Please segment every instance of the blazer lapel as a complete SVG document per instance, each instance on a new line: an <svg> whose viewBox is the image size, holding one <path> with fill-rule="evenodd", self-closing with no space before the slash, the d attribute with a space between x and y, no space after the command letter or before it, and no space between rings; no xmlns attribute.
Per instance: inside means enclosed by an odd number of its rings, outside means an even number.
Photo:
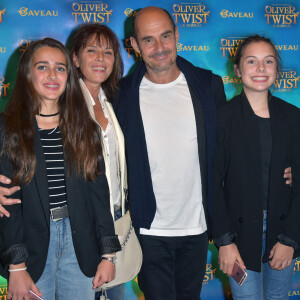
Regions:
<svg viewBox="0 0 300 300"><path fill-rule="evenodd" d="M46 164L44 155L39 135L39 131L36 120L34 123L35 127L34 134L35 134L34 139L34 147L36 159L36 169L34 177L36 184L37 189L40 197L40 201L41 201L44 213L48 226L50 225L50 220L49 216L50 210L49 203L49 199L48 184L46 170Z"/></svg>

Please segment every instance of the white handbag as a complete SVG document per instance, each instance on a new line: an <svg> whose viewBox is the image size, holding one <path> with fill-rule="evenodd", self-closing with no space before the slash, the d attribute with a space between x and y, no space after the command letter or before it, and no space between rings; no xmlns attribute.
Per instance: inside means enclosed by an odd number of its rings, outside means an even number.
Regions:
<svg viewBox="0 0 300 300"><path fill-rule="evenodd" d="M103 284L102 286L96 289L96 291L105 291L105 289L111 288L115 286L132 280L136 277L140 270L142 262L142 251L137 237L133 228L129 210L123 215L123 216L114 222L115 227L115 231L118 236L121 246L122 250L116 253L117 257L116 270L116 275L115 279L108 283Z"/></svg>

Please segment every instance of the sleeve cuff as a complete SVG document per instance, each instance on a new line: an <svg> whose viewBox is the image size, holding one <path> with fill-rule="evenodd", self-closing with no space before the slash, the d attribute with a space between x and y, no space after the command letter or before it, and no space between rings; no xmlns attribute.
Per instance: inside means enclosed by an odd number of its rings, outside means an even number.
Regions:
<svg viewBox="0 0 300 300"><path fill-rule="evenodd" d="M236 233L234 232L227 232L219 237L214 239L214 243L218 248L222 246L227 246L225 245L233 244L235 241L236 237Z"/></svg>
<svg viewBox="0 0 300 300"><path fill-rule="evenodd" d="M295 241L287 236L283 234L279 234L277 238L280 243L286 246L288 246L293 247L295 251L299 250L299 246L296 241Z"/></svg>
<svg viewBox="0 0 300 300"><path fill-rule="evenodd" d="M25 262L28 256L28 254L27 250L23 244L18 244L12 246L3 252L2 253L0 257L3 264L4 265L15 264L19 264Z"/></svg>
<svg viewBox="0 0 300 300"><path fill-rule="evenodd" d="M104 254L116 252L120 251L121 249L120 243L117 235L113 235L115 236L105 236L101 238L101 249L102 255Z"/></svg>

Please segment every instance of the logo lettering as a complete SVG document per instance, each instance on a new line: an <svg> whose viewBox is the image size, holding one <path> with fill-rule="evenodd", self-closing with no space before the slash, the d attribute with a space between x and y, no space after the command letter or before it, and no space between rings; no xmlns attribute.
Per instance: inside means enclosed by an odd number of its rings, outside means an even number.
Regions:
<svg viewBox="0 0 300 300"><path fill-rule="evenodd" d="M79 22L77 21L83 21L84 23L88 23L92 22L97 23L109 23L109 19L112 14L113 10L108 10L108 4L100 2L98 3L89 4L85 3L73 3L72 7L73 11L72 14L74 17L75 24Z"/></svg>
<svg viewBox="0 0 300 300"><path fill-rule="evenodd" d="M227 10L223 9L220 13L220 14L222 17L223 18L253 18L253 13L239 12L230 12Z"/></svg>
<svg viewBox="0 0 300 300"><path fill-rule="evenodd" d="M300 76L297 76L297 72L295 70L287 69L278 72L278 77L275 81L274 84L276 91L290 91L290 90L298 87L298 83L300 78Z"/></svg>
<svg viewBox="0 0 300 300"><path fill-rule="evenodd" d="M222 52L222 57L227 57L227 54L229 54L229 59L232 59L234 56L236 52L239 45L240 45L244 38L242 37L227 37L229 38L224 38L220 40L221 45L220 49Z"/></svg>
<svg viewBox="0 0 300 300"><path fill-rule="evenodd" d="M206 6L202 4L192 3L190 4L174 4L173 7L173 15L175 24L178 24L183 27L199 27L203 25L201 24L206 24L210 13L211 12L206 10Z"/></svg>
<svg viewBox="0 0 300 300"><path fill-rule="evenodd" d="M6 83L6 84L4 83L5 79L4 77L0 77L0 97L5 96L3 97L7 96L7 90L9 89L10 85L10 83ZM0 288L0 293L4 294L3 293L3 288ZM5 287L4 289L6 289Z"/></svg>
<svg viewBox="0 0 300 300"><path fill-rule="evenodd" d="M295 24L297 24L297 19L299 16L299 10L297 13L295 7L289 4L283 5L284 4L279 4L277 5L273 4L271 5L267 5L265 8L265 16L267 20L267 24L272 24L273 27L290 27Z"/></svg>
<svg viewBox="0 0 300 300"><path fill-rule="evenodd" d="M18 12L22 17L29 16L44 16L42 17L51 16L58 16L58 11L42 10L29 10L29 9L25 7L21 7Z"/></svg>
<svg viewBox="0 0 300 300"><path fill-rule="evenodd" d="M1 16L5 15L5 13L6 9L4 9L0 11L0 23L4 22L3 21L3 17Z"/></svg>

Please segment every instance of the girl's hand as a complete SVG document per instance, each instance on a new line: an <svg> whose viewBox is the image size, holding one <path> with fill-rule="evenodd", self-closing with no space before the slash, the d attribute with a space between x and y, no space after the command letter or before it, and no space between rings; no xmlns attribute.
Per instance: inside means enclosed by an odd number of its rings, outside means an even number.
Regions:
<svg viewBox="0 0 300 300"><path fill-rule="evenodd" d="M21 271L11 272L10 272L9 276L8 287L7 296L7 300L11 299L16 300L30 300L30 297L29 290L31 290L39 296L40 296L41 298L42 294L37 287L26 270ZM14 269L25 268L25 263L18 265L10 265L10 269Z"/></svg>
<svg viewBox="0 0 300 300"><path fill-rule="evenodd" d="M244 269L246 269L246 268L235 244L233 242L233 244L222 246L219 249L219 262L220 268L227 276L231 276L234 265L236 261L238 262L240 266Z"/></svg>
<svg viewBox="0 0 300 300"><path fill-rule="evenodd" d="M271 258L271 261L269 261L269 264L271 268L277 270L281 270L291 265L294 253L294 248L289 246L284 245L278 242L273 246L273 247L271 251L270 252L269 258Z"/></svg>
<svg viewBox="0 0 300 300"><path fill-rule="evenodd" d="M102 260L98 266L96 274L93 280L93 287L94 289L99 287L105 283L107 283L111 281L115 278L116 273L115 266L111 261L106 260Z"/></svg>

